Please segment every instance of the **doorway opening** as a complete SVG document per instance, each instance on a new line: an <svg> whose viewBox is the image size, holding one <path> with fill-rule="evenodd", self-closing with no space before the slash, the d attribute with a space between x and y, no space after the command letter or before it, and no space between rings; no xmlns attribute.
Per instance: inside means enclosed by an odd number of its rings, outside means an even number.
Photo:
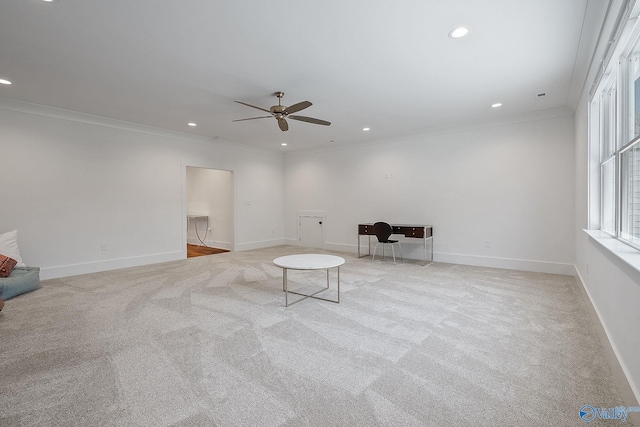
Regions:
<svg viewBox="0 0 640 427"><path fill-rule="evenodd" d="M228 252L233 249L234 224L233 219L233 171L186 166L186 250L187 258Z"/></svg>

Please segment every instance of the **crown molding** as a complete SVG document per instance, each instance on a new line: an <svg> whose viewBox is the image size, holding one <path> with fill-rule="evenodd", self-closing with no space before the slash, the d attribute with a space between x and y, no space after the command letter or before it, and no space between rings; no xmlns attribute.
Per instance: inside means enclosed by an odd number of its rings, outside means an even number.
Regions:
<svg viewBox="0 0 640 427"><path fill-rule="evenodd" d="M4 98L0 98L0 109L68 121L110 128L154 136L178 140L184 142L207 144L237 151L248 152L282 158L281 152L220 139L195 135L168 130L126 121L99 116L68 110Z"/></svg>
<svg viewBox="0 0 640 427"><path fill-rule="evenodd" d="M432 138L438 136L513 125L518 124L540 121L563 117L572 116L576 113L567 106L542 110L515 115L506 116L499 118L481 121L476 121L427 129L420 132L400 135L364 141L350 142L329 147L313 148L284 153L285 159L300 156L305 156L310 154L370 147L373 145L394 143L415 140Z"/></svg>

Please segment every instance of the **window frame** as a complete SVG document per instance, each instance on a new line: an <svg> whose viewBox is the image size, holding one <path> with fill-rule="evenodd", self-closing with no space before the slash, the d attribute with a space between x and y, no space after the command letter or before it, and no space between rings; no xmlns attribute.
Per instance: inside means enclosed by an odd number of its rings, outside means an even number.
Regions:
<svg viewBox="0 0 640 427"><path fill-rule="evenodd" d="M624 153L633 149L637 146L640 147L640 134L631 141L623 146L618 153L618 167L619 173L617 174L620 182L618 187L618 191L620 202L616 205L619 209L619 227L617 227L617 235L615 236L623 242L639 250L640 250L640 235L637 243L622 235L627 233L622 230L623 220L622 216L624 215L625 211L623 204L623 197L622 192L623 188L622 181L622 175L624 171L622 165L623 155Z"/></svg>
<svg viewBox="0 0 640 427"><path fill-rule="evenodd" d="M595 180L589 180L596 188L589 187L590 197L597 199L590 206L589 220L592 228L598 229L604 235L608 235L640 252L640 232L635 239L634 226L624 222L623 215L628 215L628 197L622 194L623 189L628 189L632 179L623 176L623 154L640 145L640 127L636 121L636 117L640 118L640 39L640 20L621 20L627 24L616 31L620 38L610 45L612 50L606 54L599 74L590 95L589 122L590 159L594 168L590 168L590 174L595 174ZM613 162L613 194L607 191L610 181L605 184L605 166L612 166L609 162ZM640 16L640 1L635 3L628 11L630 15ZM640 164L636 169L634 160L628 165L636 173L640 173ZM606 203L611 201L613 197L613 218L611 218L611 205ZM640 207L635 207L638 212L637 217L640 218ZM622 232L624 225L630 233ZM640 183L631 188L640 188Z"/></svg>
<svg viewBox="0 0 640 427"><path fill-rule="evenodd" d="M623 80L620 75L620 67L616 66L607 78L603 88L598 92L599 96L598 115L598 125L599 129L598 136L599 184L599 203L600 209L599 224L599 228L602 232L618 238L619 222L618 195L619 181L618 177L619 165L618 153L617 149L618 145L620 131L619 120L620 114L618 114L620 103L620 81ZM605 212L606 207L604 202L606 197L604 180L605 176L604 171L605 165L610 162L613 162L614 187L613 190L613 218L612 231L602 227L606 217ZM604 150L608 147L603 147L603 140L608 140L609 153Z"/></svg>

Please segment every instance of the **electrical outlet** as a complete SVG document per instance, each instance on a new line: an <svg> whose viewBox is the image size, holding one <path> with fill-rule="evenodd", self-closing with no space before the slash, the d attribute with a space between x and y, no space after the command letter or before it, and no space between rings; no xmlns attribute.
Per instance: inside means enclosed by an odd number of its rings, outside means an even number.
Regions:
<svg viewBox="0 0 640 427"><path fill-rule="evenodd" d="M488 248L492 247L491 246L490 240L485 240L484 243L484 247Z"/></svg>
<svg viewBox="0 0 640 427"><path fill-rule="evenodd" d="M102 242L101 245L101 251L106 251L107 249L107 244L106 242Z"/></svg>

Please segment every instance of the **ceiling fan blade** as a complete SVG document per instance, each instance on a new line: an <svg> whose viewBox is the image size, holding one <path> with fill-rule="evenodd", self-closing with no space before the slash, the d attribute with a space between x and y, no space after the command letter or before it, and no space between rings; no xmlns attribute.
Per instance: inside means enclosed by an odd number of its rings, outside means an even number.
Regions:
<svg viewBox="0 0 640 427"><path fill-rule="evenodd" d="M233 120L233 122L242 121L258 119L266 118L270 118L273 116L260 116L262 117L257 117L241 119Z"/></svg>
<svg viewBox="0 0 640 427"><path fill-rule="evenodd" d="M293 116L289 115L288 118L296 120L310 123L315 124L328 126L331 124L330 122L314 118L302 116Z"/></svg>
<svg viewBox="0 0 640 427"><path fill-rule="evenodd" d="M308 101L304 101L290 106L286 108L285 112L288 114L295 113L302 110L307 108L314 104Z"/></svg>
<svg viewBox="0 0 640 427"><path fill-rule="evenodd" d="M266 111L264 112L270 113L270 110L265 109L261 107L256 106L239 101L234 101L234 102L250 107L261 110L262 111Z"/></svg>
<svg viewBox="0 0 640 427"><path fill-rule="evenodd" d="M283 118L279 118L277 119L279 127L283 131L287 131L288 129L288 125L287 121Z"/></svg>

